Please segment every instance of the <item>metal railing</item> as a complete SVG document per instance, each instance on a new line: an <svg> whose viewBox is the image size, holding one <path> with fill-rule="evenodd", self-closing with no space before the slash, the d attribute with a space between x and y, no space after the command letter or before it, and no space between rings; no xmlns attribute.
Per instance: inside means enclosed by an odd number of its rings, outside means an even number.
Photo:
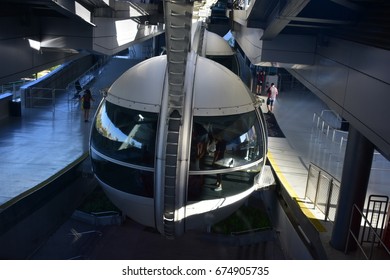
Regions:
<svg viewBox="0 0 390 280"><path fill-rule="evenodd" d="M26 108L49 108L53 111L55 111L56 103L57 98L58 100L59 95L61 95L67 90L65 89L44 88L36 87L30 87L32 88L27 88L24 93L23 101Z"/></svg>
<svg viewBox="0 0 390 280"><path fill-rule="evenodd" d="M79 82L82 89L84 89L95 79L96 75L96 73L102 66L104 64L108 61L105 60L100 62L100 61L96 63L81 75L74 80L70 82L66 88L66 90L68 93L68 102L70 102L74 99L77 92L76 86L76 82Z"/></svg>
<svg viewBox="0 0 390 280"><path fill-rule="evenodd" d="M306 186L305 197L309 199L324 215L324 220L334 222L338 200L340 189L340 182L331 175L319 167L311 163L309 167L307 182Z"/></svg>
<svg viewBox="0 0 390 280"><path fill-rule="evenodd" d="M342 126L342 121L335 120L330 122L327 121L331 117L324 118L326 110L325 110L319 115L315 113L313 115L313 122L311 135L310 140L311 138L313 148L311 151L311 161L316 163L322 167L332 171L332 175L336 178L341 179L341 173L346 146L348 138L348 132L338 129L338 127ZM326 113L330 115L334 113ZM332 118L337 118L333 116Z"/></svg>
<svg viewBox="0 0 390 280"><path fill-rule="evenodd" d="M331 137L331 141L339 146L340 152L345 145L348 136L348 132L341 130L341 128L345 122L337 114L330 117L328 116L334 114L333 111L325 110L323 110L319 116L316 112L313 115L313 125L315 129L327 138Z"/></svg>
<svg viewBox="0 0 390 280"><path fill-rule="evenodd" d="M368 219L358 207L355 203L353 207L350 223L349 232L345 248L345 253L347 254L349 250L350 246L351 238L353 239L363 255L368 261L374 258L383 259L383 258L390 259L390 251L384 243L381 236L374 228ZM353 215L360 215L361 220L363 219L365 225L369 228L371 232L373 237L369 243L369 246L363 246L363 235L360 230L359 234L355 234L351 228L352 222L356 216Z"/></svg>
<svg viewBox="0 0 390 280"><path fill-rule="evenodd" d="M13 97L12 99L15 100L21 97L20 91L21 93L21 87L27 83L28 82L30 82L27 80L22 80L18 81L1 85L0 94L3 93L8 93L6 92L12 93Z"/></svg>
<svg viewBox="0 0 390 280"><path fill-rule="evenodd" d="M389 197L384 195L370 195L366 208L366 220L363 226L361 240L361 244L364 242L369 242L369 243L373 242L379 244L378 241L375 241L374 230L378 235L382 236L384 230L387 211L389 203ZM371 227L366 226L368 221L370 223Z"/></svg>
<svg viewBox="0 0 390 280"><path fill-rule="evenodd" d="M76 81L79 81L83 89L86 87L95 79L96 73L107 60L103 60L96 63L75 80L71 81L65 89L52 88L36 87L27 87L22 95L22 99L23 103L26 108L49 108L53 111L55 111L56 103L60 96L67 93L68 106L72 102L77 105L74 98L75 92L76 94L75 85Z"/></svg>

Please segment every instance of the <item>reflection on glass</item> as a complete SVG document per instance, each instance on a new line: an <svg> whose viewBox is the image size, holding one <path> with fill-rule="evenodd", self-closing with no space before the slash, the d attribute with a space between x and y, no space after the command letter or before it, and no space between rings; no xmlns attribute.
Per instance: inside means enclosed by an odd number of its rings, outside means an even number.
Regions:
<svg viewBox="0 0 390 280"><path fill-rule="evenodd" d="M155 150L156 132L158 116L156 113L144 112L130 109L115 105L105 101L99 109L92 132L92 138L91 143L92 147L98 150L102 153L108 156L118 160L138 165L153 167Z"/></svg>
<svg viewBox="0 0 390 280"><path fill-rule="evenodd" d="M246 191L253 187L254 183L254 176L259 173L253 172L248 172L248 170L242 170L238 171L232 171L227 173L196 175L190 175L188 179L188 184L187 201L211 200L216 198L232 196L237 195ZM217 185L218 180L220 180L220 186ZM221 188L218 190L219 186Z"/></svg>
<svg viewBox="0 0 390 280"><path fill-rule="evenodd" d="M225 56L227 55L213 56L207 55L207 59L208 58L224 66L230 70L237 75L239 75L239 64L236 55L234 54L235 55Z"/></svg>
<svg viewBox="0 0 390 280"><path fill-rule="evenodd" d="M121 191L135 195L147 197L154 197L154 176L153 172L140 170L119 165L106 160L100 157L92 151L92 162L94 170L98 178L106 184L115 188Z"/></svg>
<svg viewBox="0 0 390 280"><path fill-rule="evenodd" d="M259 160L264 157L263 150L263 132L255 111L238 115L211 117L194 117L191 145L190 168L191 171L200 170L207 170L231 168L236 168L242 166L246 166Z"/></svg>

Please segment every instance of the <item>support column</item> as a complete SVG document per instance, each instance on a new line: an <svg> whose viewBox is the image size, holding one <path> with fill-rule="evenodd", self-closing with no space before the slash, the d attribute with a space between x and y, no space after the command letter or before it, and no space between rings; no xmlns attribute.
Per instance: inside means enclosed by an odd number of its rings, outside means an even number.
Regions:
<svg viewBox="0 0 390 280"><path fill-rule="evenodd" d="M370 175L374 149L374 145L358 131L350 125L347 145L345 154L339 198L335 220L330 243L336 249L344 252L348 236L353 207L355 203L359 209L363 209ZM355 214L351 226L352 231L357 235L360 229L360 216ZM356 242L351 242L348 250L356 249Z"/></svg>

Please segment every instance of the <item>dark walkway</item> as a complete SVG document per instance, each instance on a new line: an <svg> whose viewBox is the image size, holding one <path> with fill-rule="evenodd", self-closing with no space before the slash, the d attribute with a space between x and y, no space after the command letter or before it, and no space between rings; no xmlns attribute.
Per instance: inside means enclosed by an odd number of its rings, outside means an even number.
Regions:
<svg viewBox="0 0 390 280"><path fill-rule="evenodd" d="M253 259L279 260L284 259L283 253L272 231L266 231L262 234L235 237L223 236L192 231L174 240L168 240L153 229L145 227L128 219L121 225L99 227L80 222L75 219L70 219L50 238L46 244L30 258L35 260L58 259L121 260L203 260L244 259L248 260Z"/></svg>

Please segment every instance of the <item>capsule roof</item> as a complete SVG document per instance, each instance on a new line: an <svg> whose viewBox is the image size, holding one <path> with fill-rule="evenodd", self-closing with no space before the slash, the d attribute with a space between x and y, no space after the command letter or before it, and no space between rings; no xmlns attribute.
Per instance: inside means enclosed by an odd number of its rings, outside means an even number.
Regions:
<svg viewBox="0 0 390 280"><path fill-rule="evenodd" d="M195 74L193 78L188 80L193 81L193 114L200 116L212 116L238 114L254 110L252 95L250 93L248 89L238 76L225 67L209 59L202 57L189 55L188 59L193 61L188 61L188 67L195 67ZM114 82L108 91L107 101L123 107L144 111L155 112L159 112L161 105L162 95L166 88L166 55L151 58L136 65L128 70Z"/></svg>

